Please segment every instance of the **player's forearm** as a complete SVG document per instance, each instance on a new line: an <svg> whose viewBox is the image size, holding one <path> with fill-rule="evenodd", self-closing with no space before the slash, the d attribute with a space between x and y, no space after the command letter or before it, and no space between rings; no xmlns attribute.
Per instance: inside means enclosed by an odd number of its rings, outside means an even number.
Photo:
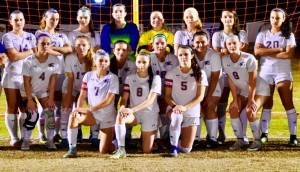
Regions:
<svg viewBox="0 0 300 172"><path fill-rule="evenodd" d="M88 109L92 112L92 111L96 111L105 107L111 104L114 99L115 95L111 93L108 93L111 95L109 95L101 102L94 106L89 107Z"/></svg>
<svg viewBox="0 0 300 172"><path fill-rule="evenodd" d="M62 47L52 47L53 50L58 52L62 54L68 54L72 52L72 47L69 45Z"/></svg>
<svg viewBox="0 0 300 172"><path fill-rule="evenodd" d="M254 50L254 54L257 56L267 56L277 54L283 51L283 49L281 48L270 48L272 49L266 48L255 48Z"/></svg>
<svg viewBox="0 0 300 172"><path fill-rule="evenodd" d="M204 97L206 86L202 86L202 84L200 87L199 94L197 94L195 98L191 101L185 105L184 106L188 109L189 109L200 103L204 98Z"/></svg>
<svg viewBox="0 0 300 172"><path fill-rule="evenodd" d="M155 93L151 92L146 100L138 105L136 107L132 108L133 112L137 112L151 105L151 103L152 105L157 95L157 93Z"/></svg>
<svg viewBox="0 0 300 172"><path fill-rule="evenodd" d="M7 53L8 57L10 60L11 61L13 62L24 59L31 55L32 53L33 55L33 49L32 51L31 49L26 51L20 52L16 52L18 51L13 52L9 52Z"/></svg>

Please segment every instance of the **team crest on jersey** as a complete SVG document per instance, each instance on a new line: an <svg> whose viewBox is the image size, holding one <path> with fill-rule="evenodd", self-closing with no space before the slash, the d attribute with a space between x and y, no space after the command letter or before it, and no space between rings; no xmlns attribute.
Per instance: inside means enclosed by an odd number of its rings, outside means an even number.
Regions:
<svg viewBox="0 0 300 172"><path fill-rule="evenodd" d="M105 83L109 83L109 79L105 79L104 82Z"/></svg>
<svg viewBox="0 0 300 172"><path fill-rule="evenodd" d="M244 62L240 62L240 64L238 64L242 67L245 67L246 65L246 63Z"/></svg>
<svg viewBox="0 0 300 172"><path fill-rule="evenodd" d="M50 63L49 65L48 63L48 67L54 67L55 66L54 63Z"/></svg>
<svg viewBox="0 0 300 172"><path fill-rule="evenodd" d="M58 37L60 38L63 38L63 35L61 34L60 33Z"/></svg>
<svg viewBox="0 0 300 172"><path fill-rule="evenodd" d="M136 80L133 80L133 82L136 82Z"/></svg>
<svg viewBox="0 0 300 172"><path fill-rule="evenodd" d="M210 65L210 60L208 60L203 63L206 65Z"/></svg>
<svg viewBox="0 0 300 172"><path fill-rule="evenodd" d="M132 70L128 67L124 69L124 71L129 72Z"/></svg>
<svg viewBox="0 0 300 172"><path fill-rule="evenodd" d="M165 66L172 65L172 61L167 61L165 64L167 65Z"/></svg>
<svg viewBox="0 0 300 172"><path fill-rule="evenodd" d="M31 41L29 40L32 40L32 38L30 37L28 37L24 39Z"/></svg>
<svg viewBox="0 0 300 172"><path fill-rule="evenodd" d="M179 77L181 75L177 74L176 73L176 77Z"/></svg>
<svg viewBox="0 0 300 172"><path fill-rule="evenodd" d="M74 66L75 67L77 67L76 63Z"/></svg>

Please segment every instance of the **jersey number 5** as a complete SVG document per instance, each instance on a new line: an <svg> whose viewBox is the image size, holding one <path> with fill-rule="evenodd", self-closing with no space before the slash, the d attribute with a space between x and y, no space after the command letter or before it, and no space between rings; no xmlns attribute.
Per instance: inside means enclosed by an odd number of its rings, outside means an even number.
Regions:
<svg viewBox="0 0 300 172"><path fill-rule="evenodd" d="M181 84L181 90L187 90L187 82L186 81L182 81Z"/></svg>

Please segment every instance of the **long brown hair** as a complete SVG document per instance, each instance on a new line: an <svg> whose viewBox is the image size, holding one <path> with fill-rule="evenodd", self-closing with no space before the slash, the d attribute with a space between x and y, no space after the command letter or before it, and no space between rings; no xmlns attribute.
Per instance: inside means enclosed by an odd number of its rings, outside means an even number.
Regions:
<svg viewBox="0 0 300 172"><path fill-rule="evenodd" d="M86 37L88 36L81 35L76 37L74 42L76 42L76 40L81 39L85 39L89 44L90 48L88 50L87 54L84 59L85 63L85 70L86 72L91 71L93 70L94 66L94 59L95 53L94 55L93 49L92 47L90 38Z"/></svg>
<svg viewBox="0 0 300 172"><path fill-rule="evenodd" d="M93 21L92 18L91 11L88 7L84 6L82 6L77 12L77 17L80 11L83 12L88 12L90 16L89 27L89 32L91 33L91 37L94 38L95 38L95 34Z"/></svg>

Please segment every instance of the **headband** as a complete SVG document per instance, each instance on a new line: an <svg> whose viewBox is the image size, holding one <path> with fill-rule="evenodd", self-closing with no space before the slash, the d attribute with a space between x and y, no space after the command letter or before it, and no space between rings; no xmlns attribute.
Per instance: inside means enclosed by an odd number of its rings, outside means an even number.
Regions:
<svg viewBox="0 0 300 172"><path fill-rule="evenodd" d="M109 58L109 54L105 51L101 49L102 50L98 50L95 55L94 59L96 60L97 58L101 56L105 56Z"/></svg>
<svg viewBox="0 0 300 172"><path fill-rule="evenodd" d="M10 15L10 19L11 19L13 14L22 14L23 16L23 13L22 12L18 10L14 10Z"/></svg>
<svg viewBox="0 0 300 172"><path fill-rule="evenodd" d="M79 9L77 13L78 16L79 12L86 13L87 12L90 16L91 14L90 8L89 10L87 7L83 7Z"/></svg>
<svg viewBox="0 0 300 172"><path fill-rule="evenodd" d="M42 37L49 37L49 38L51 37L47 34L43 34L45 33L38 35L36 38L36 40L38 40Z"/></svg>
<svg viewBox="0 0 300 172"><path fill-rule="evenodd" d="M53 8L51 8L45 12L44 17L47 17L49 14L54 13L58 13L58 11Z"/></svg>
<svg viewBox="0 0 300 172"><path fill-rule="evenodd" d="M165 38L163 39L167 40L166 36L163 34L156 34L153 39L154 40L157 38Z"/></svg>
<svg viewBox="0 0 300 172"><path fill-rule="evenodd" d="M286 13L280 8L275 8L271 11L277 11L275 12L279 11L283 13L283 17L285 18L286 16L285 17Z"/></svg>

